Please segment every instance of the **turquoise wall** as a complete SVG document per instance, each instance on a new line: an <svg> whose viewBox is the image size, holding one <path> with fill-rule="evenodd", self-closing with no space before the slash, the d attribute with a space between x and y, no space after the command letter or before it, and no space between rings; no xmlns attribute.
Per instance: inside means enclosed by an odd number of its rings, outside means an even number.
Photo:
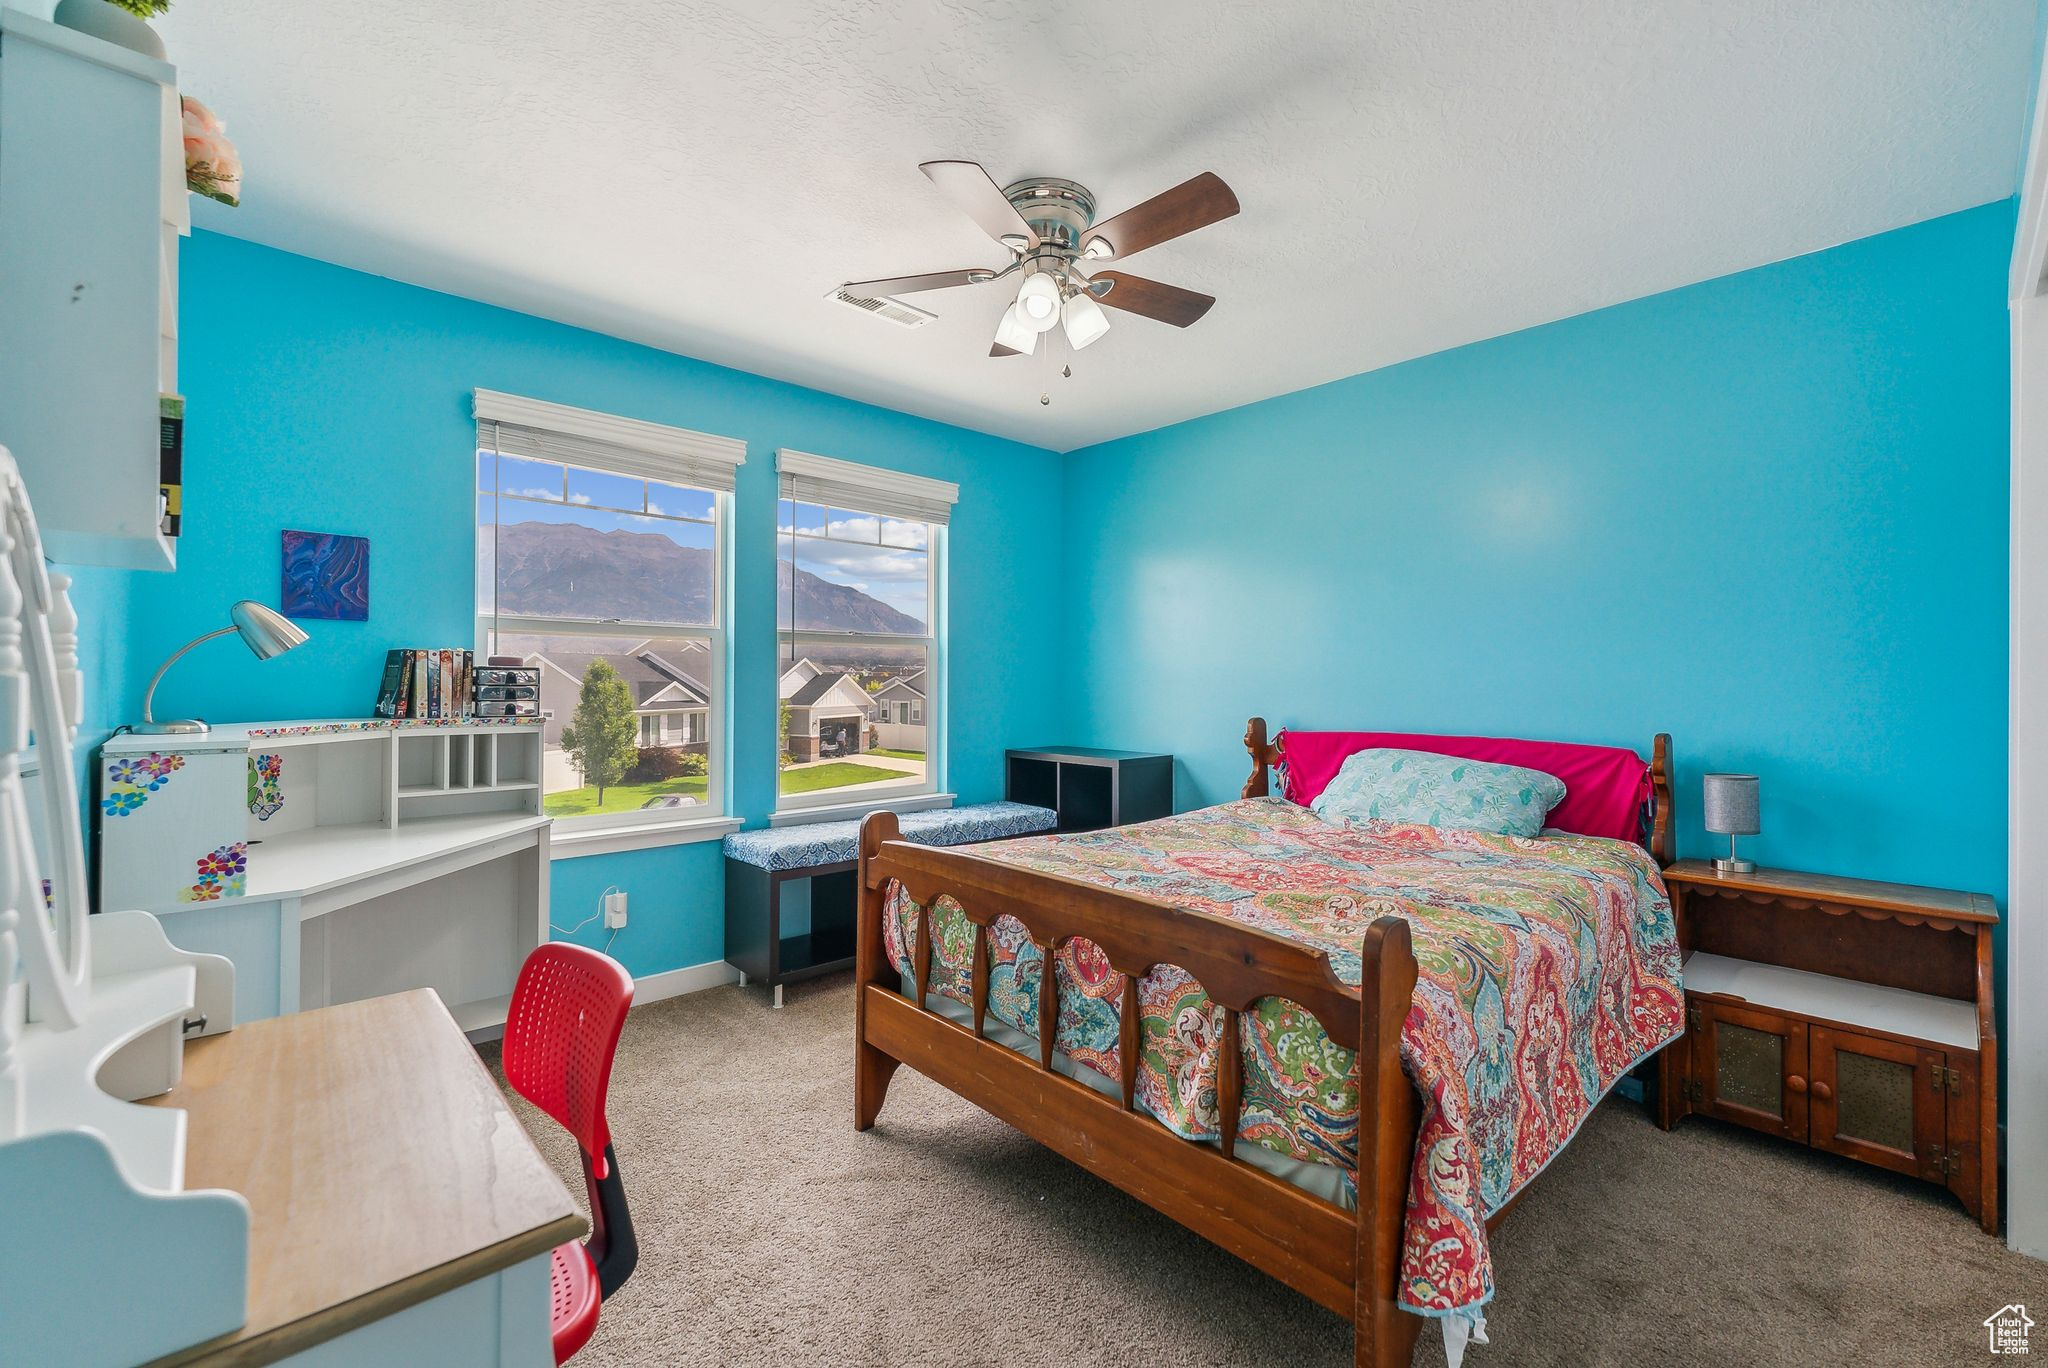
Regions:
<svg viewBox="0 0 2048 1368"><path fill-rule="evenodd" d="M1250 714L1293 726L1500 734L1646 746L1659 729L1674 734L1682 850L1704 854L1699 778L1715 768L1760 774L1764 834L1750 845L1759 860L1798 868L2003 892L2006 875L2008 344L2005 283L2015 209L2005 202L1070 454L1066 474L1065 670L1070 728L1079 742L1174 752L1180 807L1234 798L1247 769L1239 738Z"/></svg>
<svg viewBox="0 0 2048 1368"><path fill-rule="evenodd" d="M757 822L773 805L773 450L786 445L961 482L950 585L954 680L951 786L969 802L999 796L1002 748L1051 738L1173 751L1180 807L1233 797L1246 767L1237 739L1249 714L1299 726L1507 733L1644 746L1657 729L1675 734L1683 850L1703 854L1698 777L1718 767L1762 774L1765 832L1750 848L1772 864L2004 892L2008 362L2003 280L2014 218L2008 202L1070 454L1068 458L204 233L186 245L181 363L188 395L188 531L175 577L81 571L93 681L88 732L133 716L154 663L245 595L276 601L279 531L289 525L372 537L372 620L315 625L309 646L265 664L225 644L181 665L163 705L228 721L362 713L387 646L466 638L471 608L470 391L478 385L745 438L736 534L736 811ZM558 861L554 921L581 922L610 884L632 894L633 921L613 948L637 974L719 958L722 876L716 845Z"/></svg>
<svg viewBox="0 0 2048 1368"><path fill-rule="evenodd" d="M92 654L97 719L133 719L155 663L193 635L224 623L227 605L243 596L278 602L282 528L362 534L371 539L370 621L308 624L309 644L266 663L226 641L182 661L159 693L159 713L234 721L366 714L388 647L469 641L473 631L474 430L469 395L478 386L741 438L749 444L736 499L734 611L736 813L758 823L774 806L775 662L774 611L775 449L785 446L958 482L962 488L949 539L953 707L949 719L949 785L968 802L1000 797L1002 749L1042 741L1057 729L1058 636L1052 611L1059 564L1060 460L1055 454L203 232L187 241L182 259L179 373L188 400L186 522L174 576L87 571L86 604L102 640ZM552 920L567 927L585 919L608 884L629 892L631 919L613 951L637 975L719 959L723 948L721 851L712 843L555 862ZM601 924L577 939L602 943Z"/></svg>

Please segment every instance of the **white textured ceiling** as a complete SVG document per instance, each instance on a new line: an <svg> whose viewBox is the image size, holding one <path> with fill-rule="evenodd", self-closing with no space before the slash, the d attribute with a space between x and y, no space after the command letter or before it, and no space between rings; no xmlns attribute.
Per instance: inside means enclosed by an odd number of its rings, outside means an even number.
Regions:
<svg viewBox="0 0 2048 1368"><path fill-rule="evenodd" d="M1072 0L902 0L880 5L689 0L498 0L488 4L183 0L159 23L186 87L226 117L248 167L245 207L196 206L202 227L1060 450L1131 433L1860 237L2010 195L2016 180L2036 18L2033 0L1624 0L1083 3ZM1210 315L1187 331L1123 314L1041 408L1042 358L989 359L988 344L1008 294L997 284L914 296L942 321L907 331L824 300L838 281L1000 263L1007 259L916 171L936 157L980 160L1000 183L1032 173L1081 180L1107 216L1205 169L1225 177L1244 205L1241 216L1132 258L1125 270L1217 295Z"/></svg>

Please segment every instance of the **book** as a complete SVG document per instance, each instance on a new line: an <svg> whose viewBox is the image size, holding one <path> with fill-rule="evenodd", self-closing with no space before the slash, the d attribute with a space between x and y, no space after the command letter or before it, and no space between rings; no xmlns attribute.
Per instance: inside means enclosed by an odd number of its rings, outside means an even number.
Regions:
<svg viewBox="0 0 2048 1368"><path fill-rule="evenodd" d="M180 535L182 519L182 450L185 403L183 396L164 394L160 396L160 530L164 536L174 538Z"/></svg>
<svg viewBox="0 0 2048 1368"><path fill-rule="evenodd" d="M374 711L377 717L395 718L400 715L398 710L405 653L402 649L395 648L388 651L383 675Z"/></svg>
<svg viewBox="0 0 2048 1368"><path fill-rule="evenodd" d="M465 720L480 716L477 704L481 692L476 653L466 648L395 648L388 651L373 716L410 720L432 719ZM497 670L483 673L492 677L515 674L521 682L531 681L535 692L517 696L529 699L537 697L538 669L522 668L515 671ZM501 701L508 695L496 694L492 701Z"/></svg>

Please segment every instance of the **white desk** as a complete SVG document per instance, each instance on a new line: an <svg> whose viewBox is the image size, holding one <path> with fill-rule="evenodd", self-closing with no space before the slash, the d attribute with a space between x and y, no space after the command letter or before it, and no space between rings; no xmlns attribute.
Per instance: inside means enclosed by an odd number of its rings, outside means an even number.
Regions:
<svg viewBox="0 0 2048 1368"><path fill-rule="evenodd" d="M154 908L172 942L183 949L224 955L236 964L236 1017L245 1021L421 987L436 988L465 1033L502 1026L519 966L546 937L550 824L545 817L494 815L432 819L393 830L371 827L314 829L251 848L247 894L238 899Z"/></svg>
<svg viewBox="0 0 2048 1368"><path fill-rule="evenodd" d="M150 910L178 948L227 956L236 966L235 1018L246 1021L423 987L435 988L465 1032L482 1033L502 1025L519 966L547 937L549 820L540 813L538 725L339 722L221 728L199 737L116 736L105 745L98 769L103 905Z"/></svg>

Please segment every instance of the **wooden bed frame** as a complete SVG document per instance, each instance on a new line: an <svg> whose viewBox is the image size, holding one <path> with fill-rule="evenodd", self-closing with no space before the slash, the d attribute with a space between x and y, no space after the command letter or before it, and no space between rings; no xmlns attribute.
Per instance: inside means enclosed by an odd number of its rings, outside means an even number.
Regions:
<svg viewBox="0 0 2048 1368"><path fill-rule="evenodd" d="M1065 878L1020 869L960 850L903 843L895 814L877 811L863 821L859 838L855 1092L855 1129L873 1126L896 1068L905 1063L1069 1159L1354 1323L1356 1368L1407 1366L1424 1319L1395 1305L1405 1207L1421 1103L1400 1062L1400 1038L1418 974L1406 920L1382 916L1364 932L1360 987L1340 983L1322 952L1227 919ZM1358 1053L1360 1105L1357 1208L1349 1212L1234 1157L1241 1098L1240 1018L1259 998L1286 997L1312 1013L1335 1042ZM989 922L1015 916L1046 956L1076 936L1095 943L1122 979L1120 1101L1054 1071L1051 1062L1059 1002L1056 978L1041 995L1038 1060L986 1038ZM1139 1057L1136 983L1160 963L1185 969L1224 1011L1219 1067L1220 1146L1189 1142L1133 1104ZM925 1009L933 960L930 908L942 894L956 902L974 928L971 1028ZM905 996L884 948L884 905L890 880L900 881L921 908L914 945L915 1002ZM1661 864L1669 863L1672 838L1669 736L1654 740L1651 768L1654 792L1644 843ZM1254 765L1241 796L1265 796L1276 752L1262 719L1253 718L1244 739ZM1488 1217L1489 1229L1505 1216L1513 1201Z"/></svg>

